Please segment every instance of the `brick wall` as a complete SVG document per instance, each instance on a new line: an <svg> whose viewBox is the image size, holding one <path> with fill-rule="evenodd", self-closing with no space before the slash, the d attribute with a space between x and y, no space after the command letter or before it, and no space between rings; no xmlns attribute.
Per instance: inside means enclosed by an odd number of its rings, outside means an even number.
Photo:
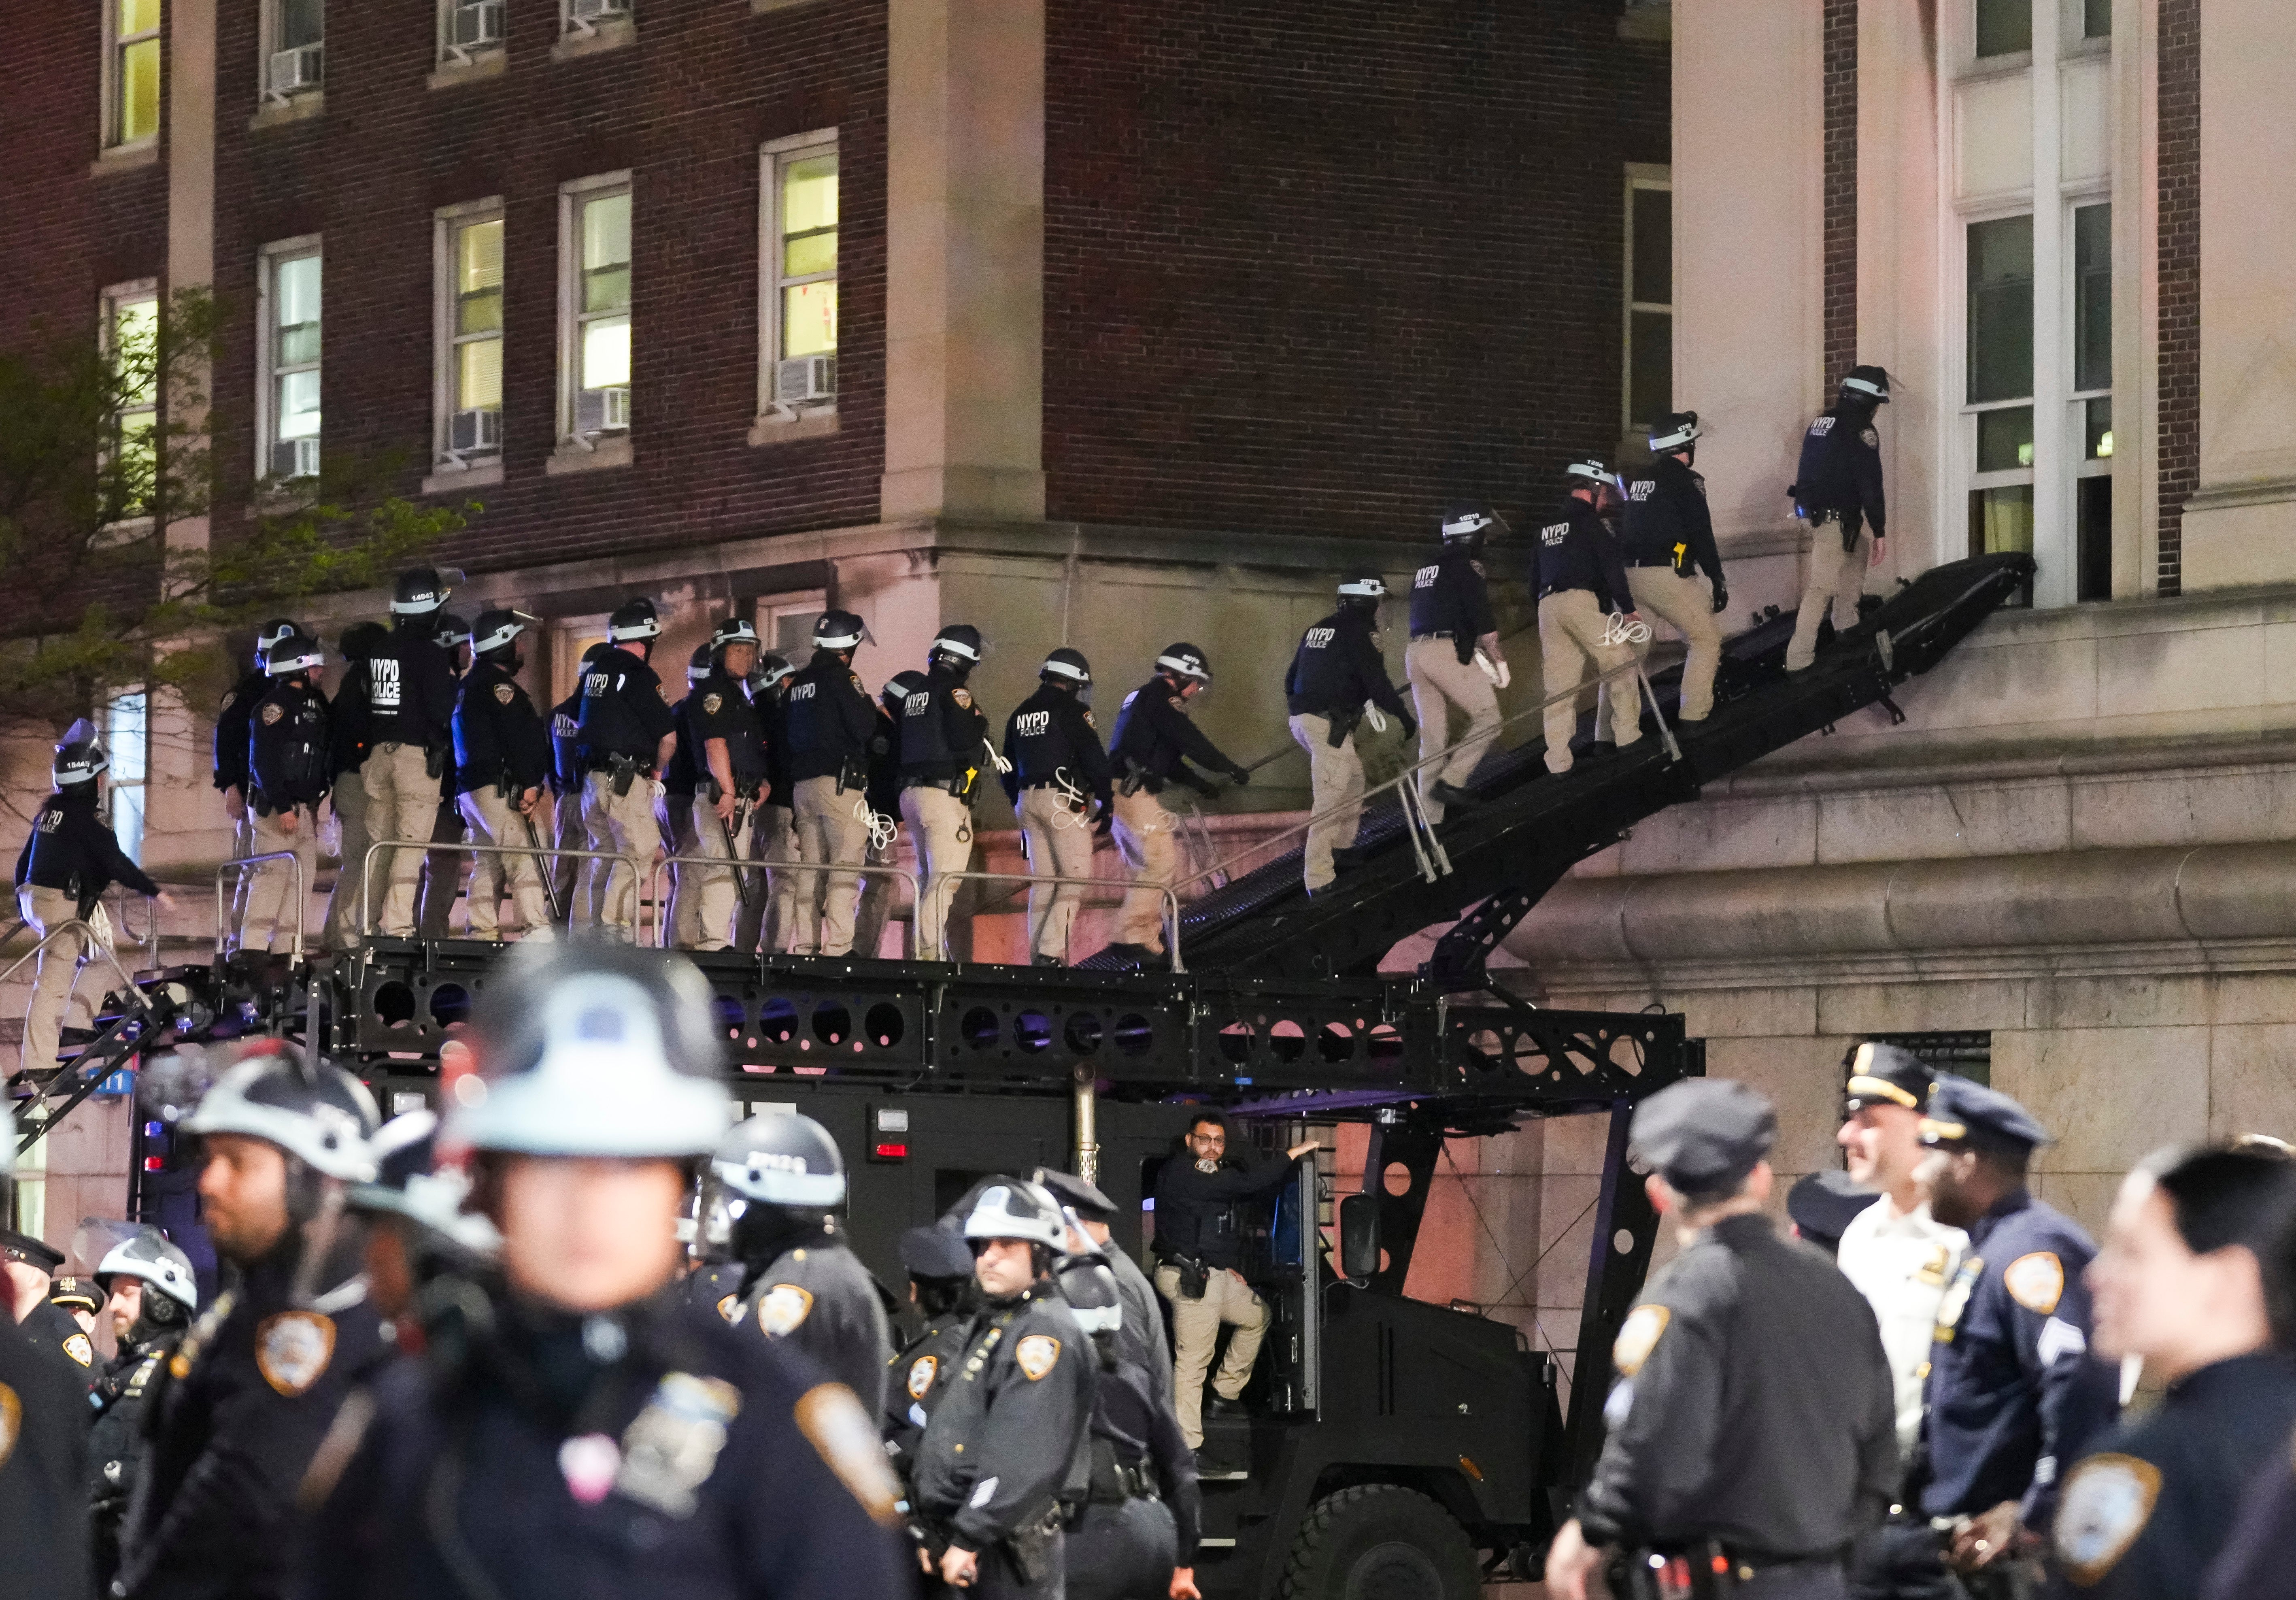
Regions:
<svg viewBox="0 0 2296 1600"><path fill-rule="evenodd" d="M1669 47L1618 38L1618 0L1554 0L1535 6L1466 0L1048 0L1045 459L1049 513L1059 520L1358 535L1427 528L1445 498L1486 496L1513 513L1549 505L1569 454L1616 449L1620 417L1624 164L1669 161Z"/></svg>
<svg viewBox="0 0 2296 1600"><path fill-rule="evenodd" d="M236 297L216 395L234 420L250 416L255 377L254 295L258 250L268 242L317 232L324 241L324 448L403 458L393 485L412 495L429 467L432 423L433 211L495 194L505 200L504 482L474 492L485 513L442 557L479 570L873 521L882 454L885 16L882 0L837 0L758 15L737 0L637 0L634 45L556 62L557 0L508 0L508 71L492 79L433 91L431 14L426 4L330 7L324 115L253 132L259 0L223 0L219 37L217 278ZM747 445L758 388L758 145L764 141L832 126L840 131L840 429L834 436L758 448ZM543 468L555 447L559 184L625 168L634 171L634 467L553 478ZM238 423L217 446L233 471L254 471L254 441Z"/></svg>
<svg viewBox="0 0 2296 1600"><path fill-rule="evenodd" d="M2180 594L2183 504L2197 488L2199 464L2201 234L2201 0L2158 0L2158 470L2160 491L2157 585L2161 595Z"/></svg>
<svg viewBox="0 0 2296 1600"><path fill-rule="evenodd" d="M1858 94L1858 0L1824 0L1823 22L1824 208L1824 354L1825 387L1829 394L1857 363Z"/></svg>

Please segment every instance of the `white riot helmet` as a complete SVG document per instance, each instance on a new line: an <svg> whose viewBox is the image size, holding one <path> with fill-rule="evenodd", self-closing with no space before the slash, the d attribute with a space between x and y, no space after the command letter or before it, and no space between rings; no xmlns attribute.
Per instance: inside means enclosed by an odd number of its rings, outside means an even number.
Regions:
<svg viewBox="0 0 2296 1600"><path fill-rule="evenodd" d="M436 1168L437 1114L427 1108L404 1113L383 1126L370 1143L376 1169L373 1180L353 1185L345 1198L351 1210L397 1216L414 1223L447 1243L479 1258L490 1258L499 1251L502 1239L488 1218L463 1209L472 1189L466 1175L457 1170Z"/></svg>
<svg viewBox="0 0 2296 1600"><path fill-rule="evenodd" d="M1602 461L1590 457L1574 461L1564 469L1563 476L1568 486L1576 488L1582 484L1598 486L1613 484L1615 480L1612 473Z"/></svg>
<svg viewBox="0 0 2296 1600"><path fill-rule="evenodd" d="M1000 1178L982 1190L963 1227L967 1241L1009 1239L1040 1244L1057 1255L1066 1250L1068 1221L1055 1199L1039 1185L1022 1180Z"/></svg>
<svg viewBox="0 0 2296 1600"><path fill-rule="evenodd" d="M840 1151L824 1128L812 1119L792 1112L768 1112L750 1118L731 1130L718 1145L710 1169L726 1193L747 1201L799 1210L824 1210L843 1205L849 1187Z"/></svg>
<svg viewBox="0 0 2296 1600"><path fill-rule="evenodd" d="M267 1040L261 1052L232 1066L202 1095L182 1128L192 1136L238 1135L268 1142L324 1177L353 1183L371 1178L373 1169L368 1141L380 1123L375 1104L365 1086L345 1071L324 1063L309 1069L285 1044Z"/></svg>
<svg viewBox="0 0 2296 1600"><path fill-rule="evenodd" d="M1118 1333L1122 1324L1122 1299L1116 1277L1099 1251L1070 1255L1061 1261L1055 1269L1058 1285L1080 1328L1087 1334Z"/></svg>
<svg viewBox="0 0 2296 1600"><path fill-rule="evenodd" d="M187 1254L156 1231L146 1227L111 1248L100 1261L94 1275L100 1282L119 1276L135 1277L178 1303L186 1312L198 1309L198 1288L193 1267Z"/></svg>
<svg viewBox="0 0 2296 1600"><path fill-rule="evenodd" d="M1687 449L1701 437L1702 431L1696 411L1674 412L1648 435L1648 447L1655 455L1663 455Z"/></svg>
<svg viewBox="0 0 2296 1600"><path fill-rule="evenodd" d="M1206 653L1193 644L1183 642L1171 644L1156 657L1155 665L1160 669L1209 685L1213 677Z"/></svg>

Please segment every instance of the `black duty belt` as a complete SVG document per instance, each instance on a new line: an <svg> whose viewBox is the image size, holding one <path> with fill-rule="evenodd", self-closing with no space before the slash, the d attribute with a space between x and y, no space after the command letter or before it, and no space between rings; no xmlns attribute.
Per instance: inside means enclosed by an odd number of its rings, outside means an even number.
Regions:
<svg viewBox="0 0 2296 1600"><path fill-rule="evenodd" d="M1622 556L1622 564L1628 569L1641 570L1652 569L1671 569L1675 564L1670 555L1661 554L1649 557Z"/></svg>
<svg viewBox="0 0 2296 1600"><path fill-rule="evenodd" d="M1423 632L1414 631L1410 636L1413 641L1430 639L1453 640L1460 636L1456 630L1440 629Z"/></svg>
<svg viewBox="0 0 2296 1600"><path fill-rule="evenodd" d="M598 773L612 773L619 763L625 761L633 763L636 772L651 779L655 775L652 763L644 758L636 756L593 758L582 764L581 772L585 776Z"/></svg>
<svg viewBox="0 0 2296 1600"><path fill-rule="evenodd" d="M900 781L903 791L914 788L929 788L941 791L954 795L962 796L966 787L964 780L957 777L941 778L931 778L906 776Z"/></svg>

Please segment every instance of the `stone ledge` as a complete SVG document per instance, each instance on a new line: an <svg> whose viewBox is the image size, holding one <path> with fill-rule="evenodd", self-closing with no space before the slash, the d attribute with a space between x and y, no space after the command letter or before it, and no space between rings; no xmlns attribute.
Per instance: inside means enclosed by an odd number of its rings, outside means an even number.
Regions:
<svg viewBox="0 0 2296 1600"><path fill-rule="evenodd" d="M768 411L755 417L746 440L750 447L766 447L834 435L840 431L839 414L834 405L807 409L790 414Z"/></svg>
<svg viewBox="0 0 2296 1600"><path fill-rule="evenodd" d="M2190 513L2251 506L2286 504L2296 500L2296 479L2285 478L2205 487L2185 502L2182 510Z"/></svg>
<svg viewBox="0 0 2296 1600"><path fill-rule="evenodd" d="M423 479L419 492L423 496L447 495L499 484L504 480L504 472L501 457L496 457L465 467L457 468L442 464Z"/></svg>
<svg viewBox="0 0 2296 1600"><path fill-rule="evenodd" d="M634 464L634 446L627 433L601 439L587 446L569 441L562 443L555 453L545 461L545 474L555 476L626 468Z"/></svg>
<svg viewBox="0 0 2296 1600"><path fill-rule="evenodd" d="M567 31L551 46L550 56L553 62L563 62L609 52L634 44L636 37L635 22L627 17L609 18L587 32L577 29Z"/></svg>
<svg viewBox="0 0 2296 1600"><path fill-rule="evenodd" d="M248 125L250 131L263 131L318 118L324 114L325 97L324 88L295 94L283 103L273 102L264 104L250 119Z"/></svg>
<svg viewBox="0 0 2296 1600"><path fill-rule="evenodd" d="M157 165L160 160L160 140L154 136L132 145L112 147L105 150L90 164L89 176L99 177L118 173L142 169Z"/></svg>
<svg viewBox="0 0 2296 1600"><path fill-rule="evenodd" d="M490 48L464 61L444 61L425 79L426 88L435 91L451 88L499 78L506 74L508 59L506 48L497 46Z"/></svg>

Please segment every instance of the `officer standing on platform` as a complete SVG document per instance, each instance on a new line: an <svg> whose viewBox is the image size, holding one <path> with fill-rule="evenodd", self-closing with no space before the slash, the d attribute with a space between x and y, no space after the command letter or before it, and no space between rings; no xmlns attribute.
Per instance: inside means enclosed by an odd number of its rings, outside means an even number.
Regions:
<svg viewBox="0 0 2296 1600"><path fill-rule="evenodd" d="M706 641L693 650L685 669L686 693L671 706L675 746L661 770L661 794L656 815L666 854L685 857L695 853L696 840L692 831L693 800L697 778L697 746L689 726L688 714L712 668L709 646ZM693 948L700 931L698 882L682 862L671 868L668 910L672 945L684 948Z"/></svg>
<svg viewBox="0 0 2296 1600"><path fill-rule="evenodd" d="M1820 626L1831 611L1837 630L1856 623L1866 570L1884 560L1886 511L1879 437L1874 423L1877 406L1890 403L1888 377L1880 366L1854 366L1842 384L1837 404L1815 420L1803 439L1796 482L1789 491L1812 538L1805 584L1784 664L1789 673L1807 669L1814 661Z"/></svg>
<svg viewBox="0 0 2296 1600"><path fill-rule="evenodd" d="M1617 1381L1603 1408L1609 1433L1592 1477L1546 1557L1546 1591L1557 1600L1585 1600L1587 1579L1609 1548L1656 1579L1659 1593L1725 1592L1751 1600L1838 1600L1843 1594L1842 1550L1884 1514L1898 1480L1890 1379L1874 1320L1864 1300L1821 1254L1780 1238L1764 1210L1774 1179L1766 1158L1775 1139L1775 1113L1770 1104L1738 1082L1693 1078L1653 1095L1633 1115L1632 1153L1652 1170L1645 1183L1653 1206L1672 1218L1682 1252L1653 1278L1622 1325L1613 1351ZM1692 1588L1693 1574L1726 1574L1726 1589Z"/></svg>
<svg viewBox="0 0 2296 1600"><path fill-rule="evenodd" d="M901 800L900 721L908 696L926 686L926 673L906 669L887 680L879 691L880 732L870 739L864 807L868 834L865 863L871 869L864 880L855 919L854 951L868 956L879 956L898 893L898 841Z"/></svg>
<svg viewBox="0 0 2296 1600"><path fill-rule="evenodd" d="M457 803L471 835L477 842L502 847L529 847L544 835L534 819L545 810L545 786L552 769L552 742L530 696L516 678L526 664L520 639L533 619L514 611L499 609L480 612L472 637L475 662L463 681L454 719ZM506 887L526 938L552 938L552 916L542 875L545 862L523 850L508 856L481 852L473 857L469 890L468 927L472 939L499 939L499 907Z"/></svg>
<svg viewBox="0 0 2296 1600"><path fill-rule="evenodd" d="M459 851L433 849L424 856L418 896L418 931L424 939L444 939L450 935L449 917L462 884L465 858ZM444 759L439 804L430 836L433 844L460 844L468 838L468 829L458 806L460 785L455 767L450 715L449 734ZM471 624L454 611L440 611L433 639L450 661L456 695L474 661Z"/></svg>
<svg viewBox="0 0 2296 1600"><path fill-rule="evenodd" d="M248 753L250 723L257 704L271 687L266 665L271 645L301 631L291 619L275 619L263 624L258 632L252 666L225 695L217 713L213 754L214 786L222 792L234 828L230 859L241 860L256 852L252 841L252 817L248 804ZM243 874L234 882L226 934L226 949L236 949L248 883Z"/></svg>
<svg viewBox="0 0 2296 1600"><path fill-rule="evenodd" d="M817 929L815 954L842 956L853 951L859 874L869 844L868 825L856 808L865 814L870 742L883 735L879 710L851 667L854 654L867 635L863 619L850 611L825 611L814 626L814 655L806 669L793 677L788 696L788 732L796 824L805 862L843 870L810 872L799 895L800 927Z"/></svg>
<svg viewBox="0 0 2296 1600"><path fill-rule="evenodd" d="M627 601L609 619L609 649L583 671L577 758L584 775L584 816L588 849L635 857L639 874L650 873L661 841L655 805L660 773L676 750L675 726L659 679L648 663L654 641L661 631L656 607L649 598ZM636 940L643 887L621 861L586 859L575 915L578 931L599 931L626 944Z"/></svg>
<svg viewBox="0 0 2296 1600"><path fill-rule="evenodd" d="M198 1291L193 1265L183 1251L148 1226L113 1247L98 1264L97 1277L109 1296L105 1307L119 1351L101 1387L101 1406L89 1433L88 1497L96 1579L95 1595L107 1596L119 1562L119 1530L148 1468L150 1447L147 1405L197 1309Z"/></svg>
<svg viewBox="0 0 2296 1600"><path fill-rule="evenodd" d="M882 1596L899 1593L898 1487L859 1404L795 1353L741 1333L683 1294L675 1227L689 1191L689 1169L724 1136L729 1110L709 986L683 957L573 941L518 947L503 959L480 1000L475 1027L483 1090L449 1091L442 1141L471 1149L474 1203L502 1237L499 1271L454 1280L424 1332L422 1358L397 1366L365 1413L340 1428L303 1487L311 1518L301 1592L309 1600L531 1600L561 1596Z"/></svg>
<svg viewBox="0 0 2296 1600"><path fill-rule="evenodd" d="M330 789L332 745L328 703L315 684L325 659L317 640L297 635L275 642L266 658L272 686L257 704L250 718L248 804L254 855L288 852L295 858L291 873L287 863L271 861L249 872L240 944L242 949L284 949L291 941L287 930L302 928L304 908L316 882L318 807Z"/></svg>
<svg viewBox="0 0 2296 1600"><path fill-rule="evenodd" d="M12 1584L27 1595L72 1600L90 1593L86 1482L87 1453L86 1391L51 1356L37 1349L7 1316L0 1316L0 1390L16 1401L9 1432L10 1448L0 1456L0 1560ZM4 1097L0 1097L0 1186L13 1170L17 1141L13 1116Z"/></svg>
<svg viewBox="0 0 2296 1600"><path fill-rule="evenodd" d="M1086 702L1093 680L1088 661L1078 651L1063 647L1050 652L1040 669L1040 687L1013 711L1005 727L1001 781L1015 808L1029 870L1035 876L1091 877L1095 818L1112 816L1112 769ZM1083 891L1079 886L1030 887L1028 926L1032 964L1065 965L1071 928Z"/></svg>
<svg viewBox="0 0 2296 1600"><path fill-rule="evenodd" d="M1093 1394L1093 1368L1077 1350L1078 1328L1052 1276L1067 1230L1056 1202L1038 1186L999 1177L983 1189L964 1226L983 1302L968 1330L964 1358L919 1443L911 1504L923 1528L926 1556L945 1584L996 1600L1061 1596L1064 1587L1062 1494L1082 1473Z"/></svg>
<svg viewBox="0 0 2296 1600"><path fill-rule="evenodd" d="M977 1300L972 1256L961 1235L952 1226L910 1227L901 1237L898 1254L910 1279L909 1299L923 1319L922 1331L891 1357L885 1372L882 1425L888 1456L906 1485L914 1465L916 1445L955 1374Z"/></svg>
<svg viewBox="0 0 2296 1600"><path fill-rule="evenodd" d="M709 671L687 701L685 733L692 737L696 790L688 818L696 854L736 864L750 858L753 820L762 807L767 775L764 724L746 689L746 680L757 654L758 636L750 621L737 618L718 624L709 643ZM764 883L751 882L757 874L728 866L693 869L697 922L693 948L710 950L731 948L743 903L764 898ZM681 898L687 881L680 871Z"/></svg>
<svg viewBox="0 0 2296 1600"><path fill-rule="evenodd" d="M427 566L402 573L395 584L392 628L345 686L348 693L354 683L365 691L368 753L360 772L367 803L367 828L376 840L429 841L434 832L447 766L451 758L451 724L456 685L454 661L435 641L435 619L449 592L439 571ZM416 892L423 856L413 849L393 849L380 853L375 871L386 884L374 929L388 937L410 938L416 932Z"/></svg>
<svg viewBox="0 0 2296 1600"><path fill-rule="evenodd" d="M346 628L338 643L344 668L329 707L329 803L338 824L340 859L327 909L323 942L328 949L348 952L359 944L358 919L366 852L374 839L369 825L365 785L359 775L370 747L367 699L363 679L364 663L388 635L381 624L367 620Z"/></svg>
<svg viewBox="0 0 2296 1600"><path fill-rule="evenodd" d="M579 759L579 718L585 674L611 646L602 640L586 646L579 660L572 693L553 708L548 726L552 752L552 780L555 796L556 848L571 850L587 849L587 833L583 819L584 784ZM582 869L586 864L577 857L554 857L551 866L562 924L575 921L578 890L583 882Z"/></svg>
<svg viewBox="0 0 2296 1600"><path fill-rule="evenodd" d="M969 624L955 624L942 628L928 650L926 683L906 698L898 723L903 816L909 825L926 891L916 912L914 959L948 960L945 923L959 886L937 875L967 869L972 844L971 808L980 770L996 758L988 745L989 721L975 704L965 683L984 652L981 635Z"/></svg>
<svg viewBox="0 0 2296 1600"><path fill-rule="evenodd" d="M750 1118L726 1134L711 1161L711 1175L726 1197L734 1252L745 1270L734 1323L773 1340L786 1341L852 1390L873 1419L881 1414L890 1343L884 1309L875 1282L844 1242L835 1213L848 1202L844 1163L834 1142L819 1124L796 1112L769 1112Z"/></svg>
<svg viewBox="0 0 2296 1600"><path fill-rule="evenodd" d="M1710 715L1723 636L1719 617L1730 598L1712 526L1703 476L1693 470L1699 424L1696 412L1676 412L1648 435L1653 459L1648 469L1625 480L1622 543L1627 581L1634 608L1675 628L1689 649L1680 677L1677 720L1699 722ZM1636 653L1647 656L1646 644Z"/></svg>
<svg viewBox="0 0 2296 1600"><path fill-rule="evenodd" d="M1599 516L1598 499L1612 479L1601 461L1576 461L1564 471L1568 490L1558 520L1538 529L1529 584L1538 600L1543 666L1545 760L1550 774L1569 772L1576 761L1570 744L1578 718L1574 690L1585 683L1590 663L1596 675L1611 673L1636 661L1635 647L1621 630L1637 621L1618 545ZM1640 739L1640 685L1623 678L1606 683L1612 743L1622 748Z"/></svg>
<svg viewBox="0 0 2296 1600"><path fill-rule="evenodd" d="M1303 635L1284 682L1291 731L1310 760L1312 821L1304 850L1304 885L1311 895L1330 885L1340 867L1353 866L1366 779L1353 733L1371 707L1398 718L1406 741L1416 734L1418 724L1390 682L1379 646L1378 612L1388 589L1380 575L1366 570L1351 573L1339 584L1339 610L1311 626Z"/></svg>
<svg viewBox="0 0 2296 1600"><path fill-rule="evenodd" d="M1209 797L1218 792L1209 779L1192 770L1189 764L1226 774L1238 787L1250 783L1250 772L1212 743L1191 719L1190 702L1210 687L1212 676L1207 656L1192 644L1175 643L1156 657L1156 675L1127 696L1119 710L1111 749L1116 786L1113 802L1115 840L1132 874L1133 885L1119 907L1115 936L1106 951L1142 966L1165 956L1163 891L1178 878L1177 821L1159 798L1167 783L1177 781Z"/></svg>
<svg viewBox="0 0 2296 1600"><path fill-rule="evenodd" d="M122 849L101 810L107 756L86 718L75 721L55 750L52 775L56 788L36 814L13 874L20 915L41 937L70 920L87 921L108 939L108 923L101 920L101 897L115 881L168 907L173 903ZM45 1071L56 1067L62 1021L77 982L78 970L94 953L86 935L74 931L41 948L23 1026L20 1069Z"/></svg>
<svg viewBox="0 0 2296 1600"><path fill-rule="evenodd" d="M783 656L768 653L757 658L746 684L763 737L766 782L765 800L751 812L751 859L762 861L798 860L800 846L794 824L793 791L787 744L787 684L795 670ZM787 949L798 900L798 876L783 867L766 867L766 894L743 900L734 945L743 951L779 952Z"/></svg>
<svg viewBox="0 0 2296 1600"><path fill-rule="evenodd" d="M288 1593L294 1489L342 1404L390 1355L359 1271L363 1239L338 1216L342 1186L370 1172L367 1142L378 1126L373 1103L357 1079L328 1064L312 1068L283 1044L264 1040L202 1094L182 1131L205 1140L206 1161L199 1181L202 1219L228 1271L229 1286L201 1313L166 1366L164 1384L150 1401L156 1413L146 1487L130 1509L119 1585L130 1600L228 1595L258 1600ZM146 1097L166 1096L169 1063L146 1072Z"/></svg>
<svg viewBox="0 0 2296 1600"><path fill-rule="evenodd" d="M2090 1300L2083 1276L2095 1249L2079 1226L2030 1194L2025 1180L2031 1153L2049 1136L2023 1107L2005 1095L1952 1076L1939 1078L1920 1134L1930 1152L1921 1171L1937 1221L1965 1231L1969 1245L1940 1306L1931 1360L1921 1451L1909 1484L1973 1600L2021 1594L2050 1529L2065 1473L2115 1419L2118 1374L2089 1351Z"/></svg>
<svg viewBox="0 0 2296 1600"><path fill-rule="evenodd" d="M1437 562L1418 568L1414 575L1406 665L1420 725L1418 786L1429 821L1442 821L1447 805L1472 806L1475 799L1464 786L1496 736L1501 719L1496 694L1511 683L1511 670L1498 639L1481 553L1489 529L1506 528L1497 513L1487 507L1461 504L1446 512L1441 520L1441 550ZM1466 718L1467 730L1439 765L1428 765L1450 744L1453 711Z"/></svg>

